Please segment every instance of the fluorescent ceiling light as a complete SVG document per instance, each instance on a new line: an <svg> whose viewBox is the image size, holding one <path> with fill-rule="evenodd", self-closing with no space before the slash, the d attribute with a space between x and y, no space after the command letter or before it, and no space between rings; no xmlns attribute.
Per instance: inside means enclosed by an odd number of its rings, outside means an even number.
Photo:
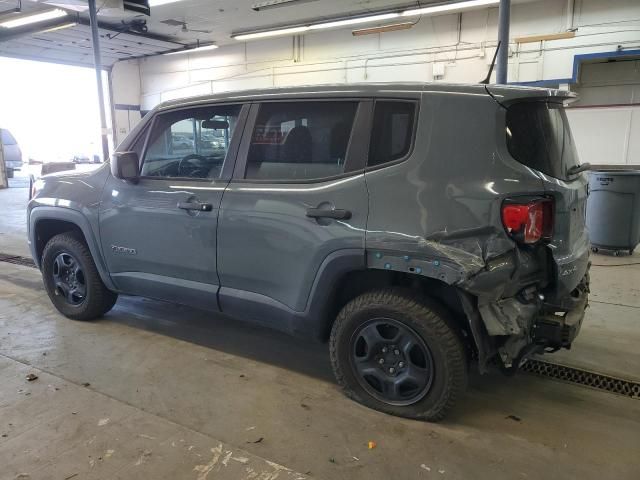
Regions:
<svg viewBox="0 0 640 480"><path fill-rule="evenodd" d="M362 36L364 35L381 33L393 31L404 30L412 28L415 24L415 22L404 22L400 23L397 23L380 26L364 28L351 31L353 36Z"/></svg>
<svg viewBox="0 0 640 480"><path fill-rule="evenodd" d="M441 13L454 12L473 8L477 8L495 5L499 4L499 0L468 0L466 1L458 2L434 6L408 10L401 13L402 16L431 15Z"/></svg>
<svg viewBox="0 0 640 480"><path fill-rule="evenodd" d="M49 28L45 29L37 33L44 33L56 31L76 26L78 22L71 22L67 23Z"/></svg>
<svg viewBox="0 0 640 480"><path fill-rule="evenodd" d="M277 36L293 34L304 32L309 30L309 26L303 26L299 27L293 27L261 32L242 34L231 36L237 40L249 40Z"/></svg>
<svg viewBox="0 0 640 480"><path fill-rule="evenodd" d="M386 20L398 17L399 13L389 13L364 17L358 17L315 24L302 26L290 27L279 29L261 32L233 35L231 37L239 41L248 40L301 33L308 31L315 30L334 28L356 24Z"/></svg>
<svg viewBox="0 0 640 480"><path fill-rule="evenodd" d="M299 26L286 27L264 31L243 33L231 35L231 38L242 41L279 36L289 35L324 29L335 28L357 24L382 21L405 16L432 15L457 12L469 9L480 8L499 4L499 0L467 0L441 5L379 14L359 17L355 17Z"/></svg>
<svg viewBox="0 0 640 480"><path fill-rule="evenodd" d="M387 13L378 15L363 17L359 17L342 20L340 20L324 23L315 24L309 26L309 30L313 30L333 28L356 24L364 23L387 20L398 17L400 15L397 13Z"/></svg>
<svg viewBox="0 0 640 480"><path fill-rule="evenodd" d="M285 7L294 5L298 5L304 3L312 2L318 0L267 0L256 3L250 7L255 11L260 11L274 8Z"/></svg>
<svg viewBox="0 0 640 480"><path fill-rule="evenodd" d="M149 7L154 7L172 3L175 3L183 0L150 0L148 1Z"/></svg>
<svg viewBox="0 0 640 480"><path fill-rule="evenodd" d="M173 52L170 52L163 55L173 55L187 53L191 53L216 49L219 47L216 45L205 45L207 46L203 46L194 48L190 48Z"/></svg>
<svg viewBox="0 0 640 480"><path fill-rule="evenodd" d="M64 10L60 9L55 9L47 11L20 17L0 23L1 27L9 28L13 28L44 21L62 17L66 16L67 14Z"/></svg>

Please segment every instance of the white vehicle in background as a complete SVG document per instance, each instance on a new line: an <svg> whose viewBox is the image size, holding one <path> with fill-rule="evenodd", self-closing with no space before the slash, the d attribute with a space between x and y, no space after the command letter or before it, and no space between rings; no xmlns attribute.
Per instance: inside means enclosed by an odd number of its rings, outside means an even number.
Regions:
<svg viewBox="0 0 640 480"><path fill-rule="evenodd" d="M0 128L0 140L3 149L5 166L8 178L13 178L15 171L21 169L23 165L22 158L22 152L17 142L9 130Z"/></svg>

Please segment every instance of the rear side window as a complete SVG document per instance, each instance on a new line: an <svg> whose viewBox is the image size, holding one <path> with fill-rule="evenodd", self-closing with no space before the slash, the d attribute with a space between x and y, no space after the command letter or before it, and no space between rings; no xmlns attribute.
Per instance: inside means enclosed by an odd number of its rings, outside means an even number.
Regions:
<svg viewBox="0 0 640 480"><path fill-rule="evenodd" d="M347 101L310 101L308 102L284 102L262 104L257 117L248 154L245 178L263 180L302 180L319 179L339 175L345 172L345 163L356 111L358 103Z"/></svg>
<svg viewBox="0 0 640 480"><path fill-rule="evenodd" d="M8 130L2 129L1 131L0 129L1 134L1 138L2 144L7 145L14 145L17 143L15 139Z"/></svg>
<svg viewBox="0 0 640 480"><path fill-rule="evenodd" d="M509 152L514 159L527 166L555 178L562 179L567 179L567 171L579 163L574 142L566 115L561 104L548 102L525 102L512 105L507 109L506 120L506 139Z"/></svg>
<svg viewBox="0 0 640 480"><path fill-rule="evenodd" d="M415 104L411 102L387 101L377 101L375 107L368 165L375 166L400 159L406 156L410 150L415 116Z"/></svg>

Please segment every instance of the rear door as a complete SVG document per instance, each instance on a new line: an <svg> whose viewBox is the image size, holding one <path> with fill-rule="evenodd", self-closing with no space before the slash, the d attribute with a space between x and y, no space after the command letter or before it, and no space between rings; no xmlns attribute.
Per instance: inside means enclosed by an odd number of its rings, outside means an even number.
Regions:
<svg viewBox="0 0 640 480"><path fill-rule="evenodd" d="M118 288L127 293L163 299L216 310L218 282L216 253L218 214L223 192L231 177L248 106L233 104L176 109L158 114L147 130L133 146L141 152L141 173L139 182L135 184L110 177L104 190L100 213L100 234L104 256L114 282Z"/></svg>
<svg viewBox="0 0 640 480"><path fill-rule="evenodd" d="M277 101L254 104L250 113L233 179L225 192L221 207L218 235L218 269L221 285L219 296L221 308L225 313L268 323L277 328L291 329L297 326L281 325L309 309L308 301L317 278L340 261L364 265L364 234L366 225L368 202L363 170L365 165L371 104L369 100L349 99Z"/></svg>

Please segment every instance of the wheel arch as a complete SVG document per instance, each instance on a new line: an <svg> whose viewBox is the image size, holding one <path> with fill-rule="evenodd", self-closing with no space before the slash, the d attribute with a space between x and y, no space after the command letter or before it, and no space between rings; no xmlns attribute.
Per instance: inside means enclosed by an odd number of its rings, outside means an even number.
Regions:
<svg viewBox="0 0 640 480"><path fill-rule="evenodd" d="M39 206L32 209L29 215L29 239L32 256L37 266L41 269L42 253L47 242L56 235L67 232L73 232L79 236L89 249L101 279L105 286L111 290L116 290L108 272L100 247L96 239L88 219L78 211L57 207L47 207Z"/></svg>
<svg viewBox="0 0 640 480"><path fill-rule="evenodd" d="M476 298L471 295L443 281L436 279L403 272L367 268L364 264L359 268L355 268L344 271L334 277L331 283L331 287L323 303L321 317L317 319L318 325L316 336L322 341L327 341L336 318L340 310L350 301L360 295L376 289L383 288L402 287L426 296L437 303L449 313L453 323L452 327L456 330L469 350L473 358L484 359L486 348L486 338L478 323L479 319L474 316Z"/></svg>

